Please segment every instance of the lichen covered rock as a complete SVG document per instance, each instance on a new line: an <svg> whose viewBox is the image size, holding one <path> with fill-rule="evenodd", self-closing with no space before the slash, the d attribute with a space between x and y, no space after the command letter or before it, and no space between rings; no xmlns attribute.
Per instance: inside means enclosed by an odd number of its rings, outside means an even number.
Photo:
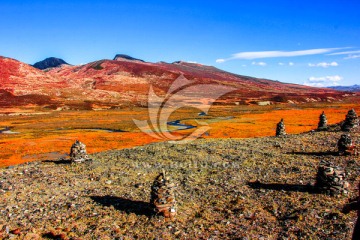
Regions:
<svg viewBox="0 0 360 240"><path fill-rule="evenodd" d="M70 160L73 162L83 162L91 159L89 157L87 154L86 149L86 145L81 142L77 140L76 140L74 144L71 146L70 153Z"/></svg>
<svg viewBox="0 0 360 240"><path fill-rule="evenodd" d="M352 110L349 110L346 116L345 120L342 125L341 127L342 131L346 131L349 132L353 130L359 126L359 120L357 115L354 109L350 109Z"/></svg>
<svg viewBox="0 0 360 240"><path fill-rule="evenodd" d="M284 120L282 118L281 121L277 124L276 131L276 136L281 136L286 135Z"/></svg>
<svg viewBox="0 0 360 240"><path fill-rule="evenodd" d="M343 134L338 141L338 151L339 155L351 155L354 149L353 143L351 138L349 134Z"/></svg>
<svg viewBox="0 0 360 240"><path fill-rule="evenodd" d="M336 195L342 194L346 194L348 193L349 183L345 180L346 176L344 170L337 166L335 166L331 163L327 161L323 160L321 160L318 169L316 182L316 186L320 191L333 196Z"/></svg>
<svg viewBox="0 0 360 240"><path fill-rule="evenodd" d="M323 111L319 118L318 129L320 131L322 131L327 130L328 126L327 125L327 118L324 112L325 111Z"/></svg>
<svg viewBox="0 0 360 240"><path fill-rule="evenodd" d="M176 204L174 190L175 186L165 174L165 172L163 172L158 175L153 183L151 187L151 197L150 202L154 207L157 213L159 213L163 215L166 219L170 219L171 220L175 217L176 213Z"/></svg>

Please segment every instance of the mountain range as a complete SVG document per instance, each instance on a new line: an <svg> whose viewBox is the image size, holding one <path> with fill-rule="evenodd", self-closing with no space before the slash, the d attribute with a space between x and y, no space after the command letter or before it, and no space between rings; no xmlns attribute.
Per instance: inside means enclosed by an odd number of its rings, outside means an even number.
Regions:
<svg viewBox="0 0 360 240"><path fill-rule="evenodd" d="M210 92L215 90L207 86L233 87L235 90L217 99L216 104L256 104L264 101L269 103L332 101L346 97L346 93L330 89L312 87L240 75L227 72L211 66L180 61L171 63L161 62L153 63L121 54L117 54L112 61L105 59L81 65L73 66L58 58L49 58L36 63L32 66L17 60L0 56L0 107L25 106L38 106L53 109L98 109L115 108L127 106L147 106L148 94L151 85L155 93L160 96L165 96L172 84L181 75L200 87L192 88L193 92L184 93L196 99L197 91Z"/></svg>
<svg viewBox="0 0 360 240"><path fill-rule="evenodd" d="M328 87L328 88L340 91L358 92L360 92L360 85L354 84L356 85L348 86L334 86Z"/></svg>

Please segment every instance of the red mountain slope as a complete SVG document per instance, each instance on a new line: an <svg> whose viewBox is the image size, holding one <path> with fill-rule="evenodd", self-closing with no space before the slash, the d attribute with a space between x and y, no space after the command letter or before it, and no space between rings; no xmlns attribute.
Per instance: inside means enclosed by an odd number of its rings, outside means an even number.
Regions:
<svg viewBox="0 0 360 240"><path fill-rule="evenodd" d="M13 59L8 58L0 57L0 89L5 90L12 93L16 95L41 94L45 95L49 94L49 90L52 88L61 87L65 84L64 80L50 75L40 70L34 68L27 64L18 61Z"/></svg>
<svg viewBox="0 0 360 240"><path fill-rule="evenodd" d="M39 98L43 98L45 103L36 103L42 105L50 101L58 106L68 106L77 108L103 106L140 105L146 105L150 84L158 95L165 95L175 79L182 75L200 86L204 84L213 84L232 87L236 90L220 98L218 102L233 104L238 102L261 101L278 101L282 102L293 101L322 101L327 100L331 97L337 99L342 97L343 93L334 90L315 88L293 84L286 84L281 82L238 75L226 72L211 66L182 62L176 62L171 64L162 62L158 63L150 63L119 58L115 60L102 60L79 66L64 66L51 69L47 72L41 71L21 62L8 58L0 57L0 89L9 97L30 96L35 95ZM27 101L20 101L19 105L27 103ZM212 91L212 89L200 89L204 91ZM196 95L196 91L190 94Z"/></svg>

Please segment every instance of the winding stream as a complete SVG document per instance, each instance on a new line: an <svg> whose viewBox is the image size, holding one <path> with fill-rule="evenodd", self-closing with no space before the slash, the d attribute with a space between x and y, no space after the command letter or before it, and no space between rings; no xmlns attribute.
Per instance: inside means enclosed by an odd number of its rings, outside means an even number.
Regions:
<svg viewBox="0 0 360 240"><path fill-rule="evenodd" d="M181 120L177 120L173 121L167 122L167 125L172 126L176 126L177 128L177 130L184 130L196 128L196 126L183 124L180 123Z"/></svg>

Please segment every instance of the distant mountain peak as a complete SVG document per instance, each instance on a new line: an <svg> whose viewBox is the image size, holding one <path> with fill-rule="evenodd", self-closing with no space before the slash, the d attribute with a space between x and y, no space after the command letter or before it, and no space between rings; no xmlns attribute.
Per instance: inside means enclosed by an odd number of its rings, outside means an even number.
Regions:
<svg viewBox="0 0 360 240"><path fill-rule="evenodd" d="M64 64L66 65L70 65L62 59L53 57L50 57L36 63L32 66L38 69L42 70L50 68L58 67Z"/></svg>
<svg viewBox="0 0 360 240"><path fill-rule="evenodd" d="M116 54L113 60L120 61L128 61L145 62L145 61L140 59L134 58L128 55L124 54Z"/></svg>
<svg viewBox="0 0 360 240"><path fill-rule="evenodd" d="M360 85L356 84L355 85L349 86L334 86L328 87L328 88L340 91L358 92L360 92Z"/></svg>

